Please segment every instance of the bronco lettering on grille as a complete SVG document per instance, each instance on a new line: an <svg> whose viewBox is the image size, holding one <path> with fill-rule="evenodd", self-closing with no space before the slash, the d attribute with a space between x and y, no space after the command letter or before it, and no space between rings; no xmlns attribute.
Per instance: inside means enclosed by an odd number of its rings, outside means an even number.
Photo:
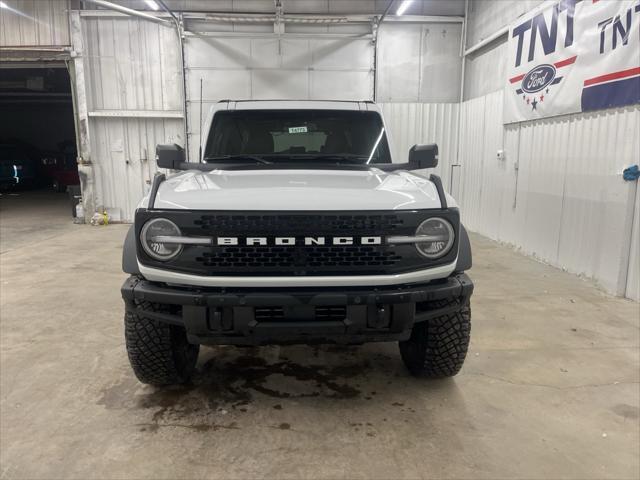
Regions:
<svg viewBox="0 0 640 480"><path fill-rule="evenodd" d="M345 236L327 237L319 236L317 237L217 237L215 244L221 246L233 246L237 245L258 246L265 246L269 245L286 246L304 245L308 246L317 245L382 245L382 236L365 236L361 237Z"/></svg>

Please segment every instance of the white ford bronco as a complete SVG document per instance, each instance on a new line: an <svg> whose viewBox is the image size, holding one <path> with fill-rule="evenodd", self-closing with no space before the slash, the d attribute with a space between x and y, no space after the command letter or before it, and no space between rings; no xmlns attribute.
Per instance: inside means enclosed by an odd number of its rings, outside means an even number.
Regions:
<svg viewBox="0 0 640 480"><path fill-rule="evenodd" d="M156 174L149 194L141 201L124 245L123 270L130 275L124 284L126 348L137 379L147 384L162 385L187 382L195 368L200 344L251 345L304 343L358 344L375 341L398 341L401 357L412 375L443 378L457 374L465 359L470 337L470 298L474 286L465 273L471 266L470 243L454 199L444 192L440 177L413 172L437 166L437 145L412 146L406 162L391 158L391 140L379 108L371 102L313 101L221 101L214 106L205 125L199 162L185 162L184 150L176 145L157 145L157 166L178 172L170 175Z"/></svg>

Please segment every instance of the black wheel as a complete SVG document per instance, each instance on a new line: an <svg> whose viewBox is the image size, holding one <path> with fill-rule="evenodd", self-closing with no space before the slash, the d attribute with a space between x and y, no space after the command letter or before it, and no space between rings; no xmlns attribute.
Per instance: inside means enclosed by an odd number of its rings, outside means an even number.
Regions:
<svg viewBox="0 0 640 480"><path fill-rule="evenodd" d="M125 312L125 332L126 346L130 363L137 378L144 383L157 386L184 383L188 381L195 367L199 351L199 346L188 343L185 328L167 324L129 312ZM146 310L155 311L167 311L166 307L148 302L141 302L136 305Z"/></svg>
<svg viewBox="0 0 640 480"><path fill-rule="evenodd" d="M407 368L413 375L431 378L440 378L454 376L460 371L466 357L470 340L471 318L471 311L468 301L458 311L433 318L423 322L416 323L413 328L411 336L408 340L399 342L401 356Z"/></svg>

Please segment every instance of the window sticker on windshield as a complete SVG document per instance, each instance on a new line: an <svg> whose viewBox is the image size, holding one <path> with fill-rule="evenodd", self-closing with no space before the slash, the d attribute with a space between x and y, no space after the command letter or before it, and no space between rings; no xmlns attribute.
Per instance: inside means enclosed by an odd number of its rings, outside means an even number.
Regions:
<svg viewBox="0 0 640 480"><path fill-rule="evenodd" d="M308 131L306 126L302 126L298 127L289 127L288 130L290 134L297 133L307 133Z"/></svg>

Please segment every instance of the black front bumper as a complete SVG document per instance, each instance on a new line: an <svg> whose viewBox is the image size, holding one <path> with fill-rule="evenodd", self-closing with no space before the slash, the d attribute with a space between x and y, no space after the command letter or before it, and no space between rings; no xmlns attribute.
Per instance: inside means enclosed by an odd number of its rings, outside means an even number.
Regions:
<svg viewBox="0 0 640 480"><path fill-rule="evenodd" d="M374 288L356 287L348 289L318 288L301 288L284 290L262 289L206 289L171 286L150 282L135 276L128 277L121 289L127 311L145 317L186 328L191 343L251 345L303 343L334 343L353 344L376 341L392 341L408 339L414 323L456 311L468 301L473 291L473 284L465 273L457 273L445 279L424 284ZM149 309L149 303L164 305L162 309Z"/></svg>

